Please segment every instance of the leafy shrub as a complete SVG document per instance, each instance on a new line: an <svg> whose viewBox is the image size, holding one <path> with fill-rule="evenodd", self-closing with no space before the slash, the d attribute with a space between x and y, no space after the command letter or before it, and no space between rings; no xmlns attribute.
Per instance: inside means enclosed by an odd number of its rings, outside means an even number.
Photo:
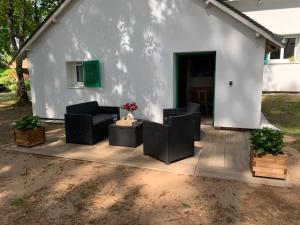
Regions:
<svg viewBox="0 0 300 225"><path fill-rule="evenodd" d="M6 68L8 69L0 69L0 84L2 84L6 86L9 90L15 92L17 89L17 82L15 69L11 68ZM25 80L25 86L27 91L31 90L30 89L30 80L28 75L26 75L24 76Z"/></svg>
<svg viewBox="0 0 300 225"><path fill-rule="evenodd" d="M250 138L253 148L257 155L263 155L269 153L273 155L281 154L284 152L282 151L283 145L283 137L284 135L282 131L273 129L271 128L262 128L264 129L255 130L251 132L251 138Z"/></svg>
<svg viewBox="0 0 300 225"><path fill-rule="evenodd" d="M6 86L10 91L16 91L16 83L17 83L15 75L15 69L1 69L0 72L0 84L2 84Z"/></svg>
<svg viewBox="0 0 300 225"><path fill-rule="evenodd" d="M30 80L29 79L25 79L25 85L26 91L30 91L31 87L30 89Z"/></svg>
<svg viewBox="0 0 300 225"><path fill-rule="evenodd" d="M37 128L41 126L40 118L36 116L24 116L15 121L16 124L15 128L19 130L31 130Z"/></svg>

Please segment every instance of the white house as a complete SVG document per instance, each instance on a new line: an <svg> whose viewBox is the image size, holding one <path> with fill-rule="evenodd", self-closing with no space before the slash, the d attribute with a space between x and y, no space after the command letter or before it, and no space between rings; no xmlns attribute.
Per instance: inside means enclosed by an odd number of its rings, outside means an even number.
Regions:
<svg viewBox="0 0 300 225"><path fill-rule="evenodd" d="M267 55L267 64L264 69L264 75L263 90L266 91L277 92L275 91L284 92L300 92L300 16L300 0L233 0L229 3L243 12L247 15L274 32L286 38L286 47L284 48L278 49Z"/></svg>
<svg viewBox="0 0 300 225"><path fill-rule="evenodd" d="M18 54L21 55L27 53L30 65L32 101L34 114L44 118L63 119L66 105L95 100L102 105L120 105L127 101L136 101L140 109L138 116L156 121L162 121L162 109L185 105L190 97L190 90L195 87L204 87L210 90L213 95L213 122L214 127L259 128L261 119L261 106L263 63L265 51L284 46L280 39L270 31L220 0L73 0L65 0L35 33L29 39Z"/></svg>

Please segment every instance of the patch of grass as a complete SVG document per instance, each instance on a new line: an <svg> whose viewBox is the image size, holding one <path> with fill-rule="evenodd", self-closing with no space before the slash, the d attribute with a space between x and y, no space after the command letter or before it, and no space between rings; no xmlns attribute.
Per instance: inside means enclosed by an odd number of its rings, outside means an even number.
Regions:
<svg viewBox="0 0 300 225"><path fill-rule="evenodd" d="M191 210L191 206L190 205L186 203L182 203L181 207L183 208L184 212L187 212Z"/></svg>
<svg viewBox="0 0 300 225"><path fill-rule="evenodd" d="M285 134L296 138L296 142L291 144L290 146L295 148L300 152L300 95L283 94L281 95L264 95L262 105L262 110L265 115L270 122L280 129L285 132Z"/></svg>
<svg viewBox="0 0 300 225"><path fill-rule="evenodd" d="M8 93L0 93L0 106L8 106L16 104L18 99L16 94L15 92L12 92Z"/></svg>
<svg viewBox="0 0 300 225"><path fill-rule="evenodd" d="M16 92L10 92L8 93L0 93L0 107L15 106L17 105L18 99L18 95L17 97ZM29 99L31 100L31 94L32 93L28 92L27 91Z"/></svg>
<svg viewBox="0 0 300 225"><path fill-rule="evenodd" d="M11 206L17 208L23 206L24 202L25 201L21 198L15 198L17 199L13 199L10 204Z"/></svg>

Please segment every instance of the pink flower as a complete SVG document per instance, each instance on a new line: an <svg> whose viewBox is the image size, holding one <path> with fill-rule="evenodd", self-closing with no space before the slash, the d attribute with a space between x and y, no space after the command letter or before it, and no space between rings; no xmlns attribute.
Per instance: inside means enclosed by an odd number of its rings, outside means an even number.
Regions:
<svg viewBox="0 0 300 225"><path fill-rule="evenodd" d="M128 102L121 106L122 109L133 112L134 111L138 109L138 107L136 103L135 102L129 103L131 102Z"/></svg>

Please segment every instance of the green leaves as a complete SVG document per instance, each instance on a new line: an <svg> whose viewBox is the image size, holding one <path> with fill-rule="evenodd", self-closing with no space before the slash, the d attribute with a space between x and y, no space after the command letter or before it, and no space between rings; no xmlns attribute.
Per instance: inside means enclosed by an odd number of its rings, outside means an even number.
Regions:
<svg viewBox="0 0 300 225"><path fill-rule="evenodd" d="M19 207L20 207L24 204L24 200L21 198L15 198L17 199L13 199L10 204L11 206L16 208Z"/></svg>
<svg viewBox="0 0 300 225"><path fill-rule="evenodd" d="M15 128L19 130L31 130L40 127L40 121L39 117L35 116L24 116L19 119L15 121L16 125Z"/></svg>
<svg viewBox="0 0 300 225"><path fill-rule="evenodd" d="M2 61L6 61L7 55L12 56L17 52L13 48L12 40L19 42L18 49L23 43L37 28L40 24L54 9L62 0L0 0L0 59L3 65L9 63ZM9 5L12 5L12 9L10 13L11 17L12 26L11 27L11 32L9 32L8 25L8 14Z"/></svg>
<svg viewBox="0 0 300 225"><path fill-rule="evenodd" d="M264 129L255 130L251 132L251 138L250 138L253 148L255 151L257 155L263 155L269 153L273 154L274 155L281 154L282 152L283 144L283 140L284 134L280 130L276 130L271 128L262 128Z"/></svg>

